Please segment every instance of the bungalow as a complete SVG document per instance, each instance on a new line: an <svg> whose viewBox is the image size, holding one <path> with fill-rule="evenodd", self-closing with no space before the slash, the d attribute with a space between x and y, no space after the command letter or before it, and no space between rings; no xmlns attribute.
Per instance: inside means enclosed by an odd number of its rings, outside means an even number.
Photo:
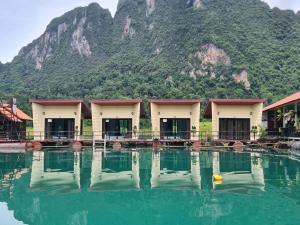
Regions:
<svg viewBox="0 0 300 225"><path fill-rule="evenodd" d="M34 140L43 141L46 139L49 140L59 141L66 140L77 140L82 133L82 122L84 118L90 118L90 111L85 104L83 100L66 100L50 99L48 100L31 100L32 105L33 121Z"/></svg>
<svg viewBox="0 0 300 225"><path fill-rule="evenodd" d="M281 135L287 136L298 135L295 133L299 133L300 123L300 92L298 92L264 108L263 111L264 116L267 122L267 129L270 135L276 135L280 134Z"/></svg>
<svg viewBox="0 0 300 225"><path fill-rule="evenodd" d="M212 119L212 130L214 139L231 140L256 140L259 136L259 128L262 123L262 115L263 103L266 101L263 99L210 99L206 108L204 117Z"/></svg>
<svg viewBox="0 0 300 225"><path fill-rule="evenodd" d="M93 128L95 139L102 140L106 135L106 138L111 140L118 139L138 139L138 136L140 119L142 100L116 100L95 100L91 101L92 120Z"/></svg>
<svg viewBox="0 0 300 225"><path fill-rule="evenodd" d="M26 122L32 120L32 118L15 106L15 104L14 103L12 107L10 104L8 104L0 102L0 141L15 140L20 140L25 138L26 136Z"/></svg>
<svg viewBox="0 0 300 225"><path fill-rule="evenodd" d="M164 100L150 100L151 118L152 130L154 137L162 139L184 139L199 140L199 133L200 111L200 101L195 99L185 100L177 100L168 99Z"/></svg>

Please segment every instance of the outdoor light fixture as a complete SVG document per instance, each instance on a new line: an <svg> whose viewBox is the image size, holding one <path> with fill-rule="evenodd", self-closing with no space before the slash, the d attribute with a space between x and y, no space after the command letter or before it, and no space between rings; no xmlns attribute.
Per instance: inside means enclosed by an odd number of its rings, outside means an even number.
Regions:
<svg viewBox="0 0 300 225"><path fill-rule="evenodd" d="M192 115L192 112L190 112L190 115Z"/></svg>
<svg viewBox="0 0 300 225"><path fill-rule="evenodd" d="M100 112L100 116L102 116L102 112Z"/></svg>
<svg viewBox="0 0 300 225"><path fill-rule="evenodd" d="M130 114L134 115L134 112L133 112Z"/></svg>
<svg viewBox="0 0 300 225"><path fill-rule="evenodd" d="M74 111L74 115L77 115L76 111L75 113Z"/></svg>
<svg viewBox="0 0 300 225"><path fill-rule="evenodd" d="M220 115L220 112L218 112L217 115Z"/></svg>
<svg viewBox="0 0 300 225"><path fill-rule="evenodd" d="M158 112L158 115L160 115L160 112Z"/></svg>
<svg viewBox="0 0 300 225"><path fill-rule="evenodd" d="M253 112L250 112L250 115L253 115Z"/></svg>
<svg viewBox="0 0 300 225"><path fill-rule="evenodd" d="M45 111L44 113L43 111L43 115L46 115Z"/></svg>

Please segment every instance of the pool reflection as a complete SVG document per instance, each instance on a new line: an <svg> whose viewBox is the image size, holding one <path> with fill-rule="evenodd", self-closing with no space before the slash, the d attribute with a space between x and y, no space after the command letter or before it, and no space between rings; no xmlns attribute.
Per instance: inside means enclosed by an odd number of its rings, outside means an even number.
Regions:
<svg viewBox="0 0 300 225"><path fill-rule="evenodd" d="M127 152L111 152L105 153L88 151L77 153L70 151L53 151L35 152L23 154L0 154L0 202L7 204L7 209L0 210L3 216L3 210L12 211L15 219L31 225L39 224L52 225L79 224L110 224L115 225L130 224L231 224L235 221L243 221L243 224L265 224L265 218L283 224L291 224L299 218L300 163L284 157L251 153L219 152L192 152L181 149L155 152L147 150ZM213 174L219 174L223 176L223 183L215 183L212 179ZM263 205L265 210L256 210ZM260 223L256 223L256 218L260 218ZM247 216L251 213L256 216Z"/></svg>
<svg viewBox="0 0 300 225"><path fill-rule="evenodd" d="M199 156L199 152L191 152L187 151L175 152L163 152L153 152L152 157L151 183L151 188L190 188L201 189L201 180L200 171Z"/></svg>
<svg viewBox="0 0 300 225"><path fill-rule="evenodd" d="M91 171L91 178L90 191L112 191L121 190L140 189L139 163L139 152L113 152L104 154L103 152L93 152L92 166Z"/></svg>
<svg viewBox="0 0 300 225"><path fill-rule="evenodd" d="M57 152L45 151L47 152L39 151L34 151L32 157L31 177L29 186L31 191L48 191L52 190L64 192L70 192L76 190L80 190L80 152Z"/></svg>
<svg viewBox="0 0 300 225"><path fill-rule="evenodd" d="M213 174L220 175L222 176L223 180L219 182L213 182L213 190L223 191L243 193L251 193L252 190L257 190L264 191L265 184L264 179L264 173L262 164L262 160L259 153L244 153L240 154L231 152L212 152L213 160Z"/></svg>

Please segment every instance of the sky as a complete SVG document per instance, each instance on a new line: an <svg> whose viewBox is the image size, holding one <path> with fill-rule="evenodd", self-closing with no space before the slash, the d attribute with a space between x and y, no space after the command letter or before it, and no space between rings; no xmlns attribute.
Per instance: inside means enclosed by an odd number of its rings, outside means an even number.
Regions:
<svg viewBox="0 0 300 225"><path fill-rule="evenodd" d="M76 7L81 6L86 6L92 2L97 2L104 8L108 8L113 15L115 14L118 0L1 0L0 7L1 11L0 16L0 61L3 63L10 62L18 53L20 49L30 43L41 35L45 31L46 27L53 18L60 16L66 12L71 10ZM276 6L282 9L292 9L296 12L300 10L300 0L262 0L266 2L272 7Z"/></svg>

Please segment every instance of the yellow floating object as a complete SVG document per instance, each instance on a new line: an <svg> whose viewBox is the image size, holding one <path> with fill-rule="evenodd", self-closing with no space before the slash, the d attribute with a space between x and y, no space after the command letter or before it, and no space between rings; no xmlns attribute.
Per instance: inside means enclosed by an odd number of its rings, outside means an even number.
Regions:
<svg viewBox="0 0 300 225"><path fill-rule="evenodd" d="M221 185L222 183L222 181L215 181L213 182L217 185Z"/></svg>
<svg viewBox="0 0 300 225"><path fill-rule="evenodd" d="M220 175L213 175L213 180L217 182L219 182L223 180L223 177Z"/></svg>

